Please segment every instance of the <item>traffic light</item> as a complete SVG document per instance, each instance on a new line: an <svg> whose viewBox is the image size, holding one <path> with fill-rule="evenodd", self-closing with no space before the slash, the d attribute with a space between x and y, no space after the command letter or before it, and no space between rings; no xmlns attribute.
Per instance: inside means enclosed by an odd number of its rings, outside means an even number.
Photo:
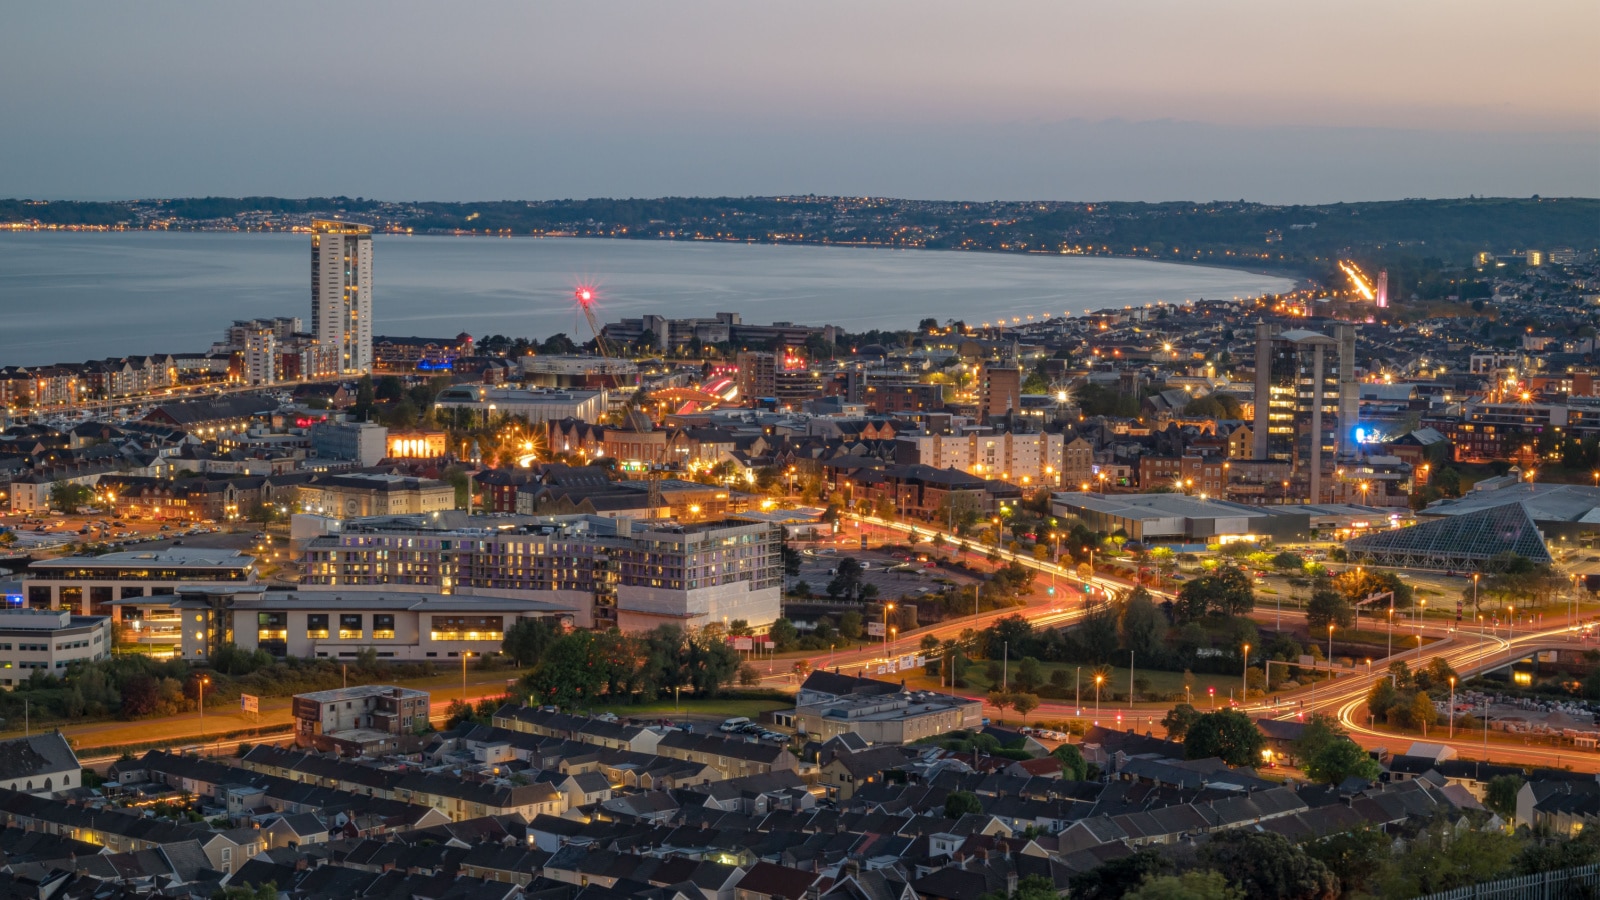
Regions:
<svg viewBox="0 0 1600 900"><path fill-rule="evenodd" d="M1053 586L1049 586L1047 589L1047 594L1053 597L1056 592L1056 588Z"/></svg>

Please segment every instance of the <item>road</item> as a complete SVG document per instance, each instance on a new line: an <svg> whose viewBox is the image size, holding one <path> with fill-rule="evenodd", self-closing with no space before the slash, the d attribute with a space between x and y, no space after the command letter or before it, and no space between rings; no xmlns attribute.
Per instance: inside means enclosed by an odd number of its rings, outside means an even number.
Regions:
<svg viewBox="0 0 1600 900"><path fill-rule="evenodd" d="M1396 652L1335 680L1332 684L1316 683L1240 708L1249 715L1285 719L1320 712L1334 713L1358 744L1400 752L1416 741L1450 745L1462 758L1481 758L1527 766L1569 767L1579 771L1600 771L1600 752L1534 745L1520 738L1491 732L1486 746L1482 733L1451 739L1447 722L1431 729L1427 737L1375 727L1364 720L1366 698L1373 684L1387 675L1389 661L1404 660L1414 669L1441 655L1462 677L1506 665L1536 650L1570 644L1585 617L1584 612L1564 610L1558 614L1546 614L1537 628L1525 631L1457 630L1449 619L1407 623L1403 617L1395 623ZM1064 600L1048 597L1023 607L994 610L902 634L891 648L869 647L847 653L812 656L808 661L814 668L864 669L871 675L890 658L915 654L922 636L928 633L945 640L967 629L982 629L1003 616L1019 613L1041 628L1069 624L1085 615L1074 591ZM1160 730L1159 722L1170 705L1093 705L1087 696L1083 705L1047 701L1029 716L1035 720L1083 717L1108 727ZM1001 549L999 555L1071 583L1082 583L1075 571ZM931 537L940 530L864 517L850 517L868 531L887 531ZM1091 582L1102 589L1125 591L1130 585L1095 574ZM1422 652L1404 647L1421 631L1435 638ZM1257 610L1258 619L1277 615L1264 607ZM779 673L773 680L792 681L788 673ZM999 718L1001 711L989 708L989 715ZM1299 611L1283 615L1299 619ZM1152 591L1160 598L1172 595Z"/></svg>

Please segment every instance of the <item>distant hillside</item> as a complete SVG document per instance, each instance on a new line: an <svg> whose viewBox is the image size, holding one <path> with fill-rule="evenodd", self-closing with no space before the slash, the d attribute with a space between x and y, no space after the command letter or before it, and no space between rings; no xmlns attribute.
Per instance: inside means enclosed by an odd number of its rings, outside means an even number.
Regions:
<svg viewBox="0 0 1600 900"><path fill-rule="evenodd" d="M1529 248L1593 250L1600 244L1600 199L1569 198L1412 200L1307 206L1275 206L1245 202L1183 203L958 202L804 196L800 197L618 199L460 203L379 201L363 198L199 198L118 202L51 202L0 200L0 223L181 228L282 228L305 224L315 216L340 216L418 233L562 234L635 239L698 239L1003 251L1098 253L1292 270L1314 276L1326 276L1332 259L1349 256L1375 265L1410 260L1430 268L1465 265L1476 252L1510 253Z"/></svg>

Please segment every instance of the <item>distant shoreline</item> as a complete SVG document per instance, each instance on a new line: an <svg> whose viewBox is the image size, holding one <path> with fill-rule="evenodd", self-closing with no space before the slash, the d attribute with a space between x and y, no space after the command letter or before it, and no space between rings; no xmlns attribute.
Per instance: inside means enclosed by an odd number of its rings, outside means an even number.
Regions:
<svg viewBox="0 0 1600 900"><path fill-rule="evenodd" d="M650 236L635 237L606 235L562 234L501 234L440 230L422 233L374 231L374 238L441 237L445 238L514 239L632 242L645 243L702 244L813 248L994 255L1005 257L1028 257L1127 260L1232 271L1240 271L1293 280L1296 290L1320 287L1310 273L1292 266L1230 265L1226 263L1122 254L1052 253L1003 249L900 246L860 243L747 239L743 240L708 240L689 238ZM291 229L154 228L61 227L57 228L0 229L0 237L10 234L70 233L76 234L151 233L242 235L306 235L311 232Z"/></svg>

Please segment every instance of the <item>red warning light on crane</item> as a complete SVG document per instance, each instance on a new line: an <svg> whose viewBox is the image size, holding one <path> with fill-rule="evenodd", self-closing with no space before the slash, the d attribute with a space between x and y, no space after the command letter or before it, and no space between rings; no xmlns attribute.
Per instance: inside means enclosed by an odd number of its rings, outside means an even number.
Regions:
<svg viewBox="0 0 1600 900"><path fill-rule="evenodd" d="M578 287L575 292L576 299L581 304L587 305L594 300L594 294L592 289L588 287Z"/></svg>

